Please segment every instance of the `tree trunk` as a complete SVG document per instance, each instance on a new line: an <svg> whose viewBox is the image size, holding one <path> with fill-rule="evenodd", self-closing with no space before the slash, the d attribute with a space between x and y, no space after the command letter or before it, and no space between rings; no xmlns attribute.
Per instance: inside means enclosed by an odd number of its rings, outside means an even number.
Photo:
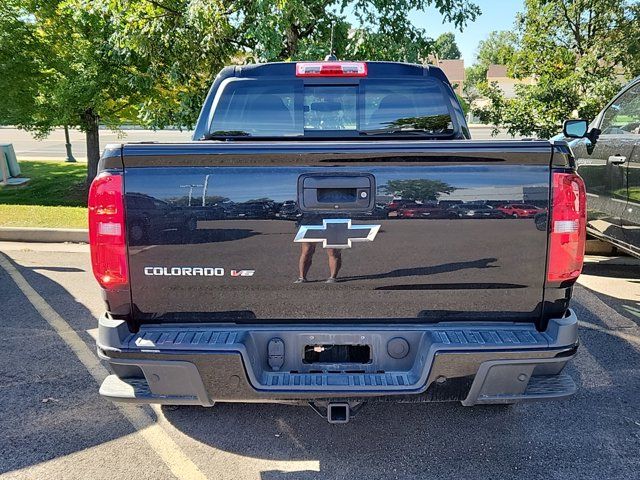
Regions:
<svg viewBox="0 0 640 480"><path fill-rule="evenodd" d="M96 175L100 156L99 133L99 117L94 113L92 109L89 109L84 112L83 117L86 136L87 158L87 185L89 185Z"/></svg>
<svg viewBox="0 0 640 480"><path fill-rule="evenodd" d="M299 39L299 32L295 25L292 24L285 32L285 44L282 49L279 56L278 60L285 60L290 58L296 52Z"/></svg>

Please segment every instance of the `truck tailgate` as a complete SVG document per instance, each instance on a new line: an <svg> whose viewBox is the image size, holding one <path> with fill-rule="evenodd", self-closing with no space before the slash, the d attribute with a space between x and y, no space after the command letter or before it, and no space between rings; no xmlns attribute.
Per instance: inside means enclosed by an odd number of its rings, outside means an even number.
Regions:
<svg viewBox="0 0 640 480"><path fill-rule="evenodd" d="M129 266L134 317L142 321L206 321L239 322L308 321L389 322L463 320L535 321L541 317L547 252L546 221L552 148L548 142L383 141L379 142L220 142L171 145L125 145L123 150ZM534 204L540 212L528 218L509 218L495 208L500 202ZM296 283L303 249L312 261L305 283ZM326 283L331 256L342 258L337 283ZM376 198L367 209L356 207L363 190ZM302 205L309 197L321 206ZM460 201L472 205L473 209L461 209ZM326 205L336 203L334 211L326 211Z"/></svg>

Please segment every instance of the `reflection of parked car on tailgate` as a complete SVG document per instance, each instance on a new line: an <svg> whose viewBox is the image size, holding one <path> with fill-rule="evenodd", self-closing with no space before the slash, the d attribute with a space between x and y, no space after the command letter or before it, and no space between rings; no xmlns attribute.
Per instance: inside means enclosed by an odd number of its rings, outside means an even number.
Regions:
<svg viewBox="0 0 640 480"><path fill-rule="evenodd" d="M414 200L398 199L393 199L387 206L388 212L394 212L402 208L419 206L422 205Z"/></svg>
<svg viewBox="0 0 640 480"><path fill-rule="evenodd" d="M243 218L254 218L252 219L270 218L274 215L269 204L265 202L246 202L242 203L239 203L234 206L230 213L230 217Z"/></svg>
<svg viewBox="0 0 640 480"><path fill-rule="evenodd" d="M425 204L423 205L419 205L403 207L398 210L398 218L416 218L439 219L444 219L457 218L456 213L448 209L443 208L439 206Z"/></svg>
<svg viewBox="0 0 640 480"><path fill-rule="evenodd" d="M294 220L301 216L301 213L298 207L296 202L293 200L286 200L282 205L279 211L274 215L278 218L289 220Z"/></svg>
<svg viewBox="0 0 640 480"><path fill-rule="evenodd" d="M473 204L469 203L455 206L449 210L453 212L460 218L484 218L488 219L505 218L504 213L497 209L495 209L490 206L483 203L477 203Z"/></svg>
<svg viewBox="0 0 640 480"><path fill-rule="evenodd" d="M169 230L183 231L185 228L193 232L197 227L197 218L186 209L179 209L171 206L167 202L150 196L145 194L133 193L127 196L126 202L128 221L130 226L129 235L129 240L134 244L140 244L152 240L156 235Z"/></svg>
<svg viewBox="0 0 640 480"><path fill-rule="evenodd" d="M585 181L588 199L587 204L588 211L587 232L596 237L609 242L624 251L640 257L640 76L627 86L606 106L588 127L586 120L571 120L564 123L563 134L565 139L578 138L569 143L575 156L578 171Z"/></svg>
<svg viewBox="0 0 640 480"><path fill-rule="evenodd" d="M389 213L387 205L376 203L374 207L371 211L363 212L356 215L355 218L364 219L386 219Z"/></svg>
<svg viewBox="0 0 640 480"><path fill-rule="evenodd" d="M540 213L544 212L544 209L537 207L533 205L525 204L519 204L513 203L496 207L496 208L507 216L511 216L515 218L531 218Z"/></svg>

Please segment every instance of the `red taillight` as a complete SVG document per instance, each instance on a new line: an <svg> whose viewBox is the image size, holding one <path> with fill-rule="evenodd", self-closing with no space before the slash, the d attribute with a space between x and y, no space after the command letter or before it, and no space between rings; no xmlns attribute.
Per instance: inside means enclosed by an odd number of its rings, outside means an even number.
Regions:
<svg viewBox="0 0 640 480"><path fill-rule="evenodd" d="M322 76L333 77L339 76L346 77L367 77L367 64L363 62L298 62L296 65L296 77L324 77Z"/></svg>
<svg viewBox="0 0 640 480"><path fill-rule="evenodd" d="M553 173L550 235L549 262L547 276L548 282L558 282L577 279L581 272L583 264L586 236L586 197L584 181L577 175L570 173Z"/></svg>
<svg viewBox="0 0 640 480"><path fill-rule="evenodd" d="M128 285L128 275L125 230L125 222L122 175L105 172L94 178L89 191L88 205L89 217L89 235L92 265L94 275L102 287L106 289L116 289Z"/></svg>

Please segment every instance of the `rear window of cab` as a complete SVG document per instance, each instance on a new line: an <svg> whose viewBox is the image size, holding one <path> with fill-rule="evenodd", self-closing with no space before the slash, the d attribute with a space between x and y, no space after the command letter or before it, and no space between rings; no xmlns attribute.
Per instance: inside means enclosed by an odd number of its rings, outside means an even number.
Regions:
<svg viewBox="0 0 640 480"><path fill-rule="evenodd" d="M320 136L390 136L451 137L455 132L450 97L444 92L442 82L435 79L423 77L419 79L362 79L355 83L345 84L324 82L316 84L297 79L284 81L265 78L231 78L221 84L213 104L209 133L209 137L289 137Z"/></svg>

